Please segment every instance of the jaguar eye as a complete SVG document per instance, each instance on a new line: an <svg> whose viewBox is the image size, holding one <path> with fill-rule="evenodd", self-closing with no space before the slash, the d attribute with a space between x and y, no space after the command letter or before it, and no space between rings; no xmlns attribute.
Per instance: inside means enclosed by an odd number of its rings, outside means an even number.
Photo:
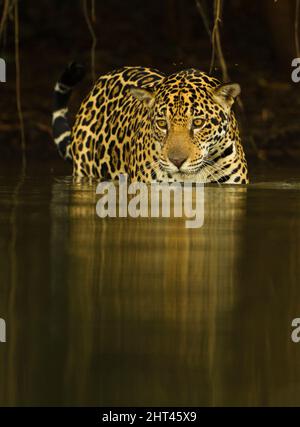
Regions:
<svg viewBox="0 0 300 427"><path fill-rule="evenodd" d="M163 119L160 119L156 121L158 127L162 129L163 130L167 130L168 128L167 121Z"/></svg>
<svg viewBox="0 0 300 427"><path fill-rule="evenodd" d="M193 127L196 128L201 128L203 126L204 122L204 120L202 119L197 118L193 120Z"/></svg>

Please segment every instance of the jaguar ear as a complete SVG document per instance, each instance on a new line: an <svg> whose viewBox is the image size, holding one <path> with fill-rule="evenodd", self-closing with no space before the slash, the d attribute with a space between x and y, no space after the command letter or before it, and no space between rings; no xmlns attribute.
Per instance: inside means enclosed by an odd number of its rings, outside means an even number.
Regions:
<svg viewBox="0 0 300 427"><path fill-rule="evenodd" d="M239 84L235 83L227 83L219 86L215 89L214 90L214 95L213 93L214 100L225 108L230 109L236 97L241 93L241 89Z"/></svg>
<svg viewBox="0 0 300 427"><path fill-rule="evenodd" d="M142 102L149 108L151 108L154 102L154 94L151 92L145 89L143 89L136 87L131 87L129 90L132 95L137 99Z"/></svg>

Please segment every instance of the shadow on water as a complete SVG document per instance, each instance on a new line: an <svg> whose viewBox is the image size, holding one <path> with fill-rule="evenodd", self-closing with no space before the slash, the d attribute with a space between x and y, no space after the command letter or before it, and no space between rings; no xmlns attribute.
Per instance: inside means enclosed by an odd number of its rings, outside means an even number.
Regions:
<svg viewBox="0 0 300 427"><path fill-rule="evenodd" d="M20 184L12 178L0 177L0 316L7 322L7 343L0 345L0 404L5 405L51 405L275 405L300 404L300 347L290 341L291 321L300 315L299 298L299 246L300 228L299 205L299 181L290 184L258 183L245 187L207 187L205 191L205 225L199 229L185 229L183 219L99 219L95 211L97 198L94 185L74 185L71 179L42 174L28 177Z"/></svg>

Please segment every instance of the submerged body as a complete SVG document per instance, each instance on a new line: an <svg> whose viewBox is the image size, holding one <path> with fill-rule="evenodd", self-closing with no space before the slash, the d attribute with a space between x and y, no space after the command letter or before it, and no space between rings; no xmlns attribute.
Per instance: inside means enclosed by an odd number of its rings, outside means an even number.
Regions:
<svg viewBox="0 0 300 427"><path fill-rule="evenodd" d="M198 70L190 69L167 76L156 70L142 67L127 67L101 76L83 102L77 115L75 123L71 132L66 117L68 100L73 86L82 76L82 71L78 65L72 64L65 72L55 88L56 102L53 118L54 138L62 157L72 160L74 175L94 177L104 179L117 179L119 174L127 174L131 181L151 182L155 180L162 181L181 181L237 183L248 184L247 166L235 116L231 108L235 98L240 92L239 85L230 83L222 85L215 79Z"/></svg>

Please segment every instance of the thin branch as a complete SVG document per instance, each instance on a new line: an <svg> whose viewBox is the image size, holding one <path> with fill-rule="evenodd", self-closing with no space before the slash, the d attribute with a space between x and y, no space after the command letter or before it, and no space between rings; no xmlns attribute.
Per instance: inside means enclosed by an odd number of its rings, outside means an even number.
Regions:
<svg viewBox="0 0 300 427"><path fill-rule="evenodd" d="M229 79L228 73L227 66L224 56L221 43L220 30L219 26L222 20L222 0L214 0L214 22L212 34L212 54L210 68L210 74L212 71L214 66L215 60L216 55L219 61L222 72L223 81L228 81Z"/></svg>
<svg viewBox="0 0 300 427"><path fill-rule="evenodd" d="M18 114L20 125L21 140L22 158L22 170L25 171L26 167L26 151L25 134L23 114L22 110L21 95L20 61L19 40L19 18L18 5L18 1L16 1L14 10L15 30L15 56L16 78L16 88L17 106Z"/></svg>
<svg viewBox="0 0 300 427"><path fill-rule="evenodd" d="M4 44L5 42L5 37L7 22L10 18L12 19L14 15L14 11L15 3L19 0L3 0L2 16L0 20L0 41L4 40Z"/></svg>
<svg viewBox="0 0 300 427"><path fill-rule="evenodd" d="M205 29L211 39L211 33L209 19L207 12L203 6L201 0L196 0L196 6L203 21L203 22Z"/></svg>
<svg viewBox="0 0 300 427"><path fill-rule="evenodd" d="M300 1L298 0L296 0L295 17L294 28L295 44L296 50L296 54L298 58L300 57L299 38L299 17L300 5Z"/></svg>
<svg viewBox="0 0 300 427"><path fill-rule="evenodd" d="M3 9L0 25L0 39L2 39L3 35L5 29L8 16L9 8L9 0L4 0Z"/></svg>
<svg viewBox="0 0 300 427"><path fill-rule="evenodd" d="M95 4L95 0L91 0L91 12L92 22L95 23L96 21L96 13Z"/></svg>
<svg viewBox="0 0 300 427"><path fill-rule="evenodd" d="M92 77L94 82L96 78L95 71L95 56L97 43L97 39L96 34L94 29L89 15L88 8L87 0L83 0L83 8L85 20L92 39L91 56L91 63ZM92 19L94 22L95 16L95 5L93 1L92 2Z"/></svg>

